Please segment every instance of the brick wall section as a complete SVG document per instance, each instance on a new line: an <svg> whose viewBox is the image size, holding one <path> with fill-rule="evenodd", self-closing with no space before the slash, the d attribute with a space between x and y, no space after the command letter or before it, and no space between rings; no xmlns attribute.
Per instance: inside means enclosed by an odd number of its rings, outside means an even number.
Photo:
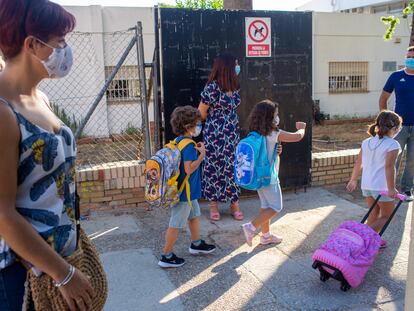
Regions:
<svg viewBox="0 0 414 311"><path fill-rule="evenodd" d="M359 153L359 149L350 149L348 150L336 151L330 152L314 153L312 156L312 186L319 186L346 183L349 179L352 173L353 167Z"/></svg>
<svg viewBox="0 0 414 311"><path fill-rule="evenodd" d="M81 169L77 171L78 192L81 198L81 208L83 213L87 212L91 209L107 209L131 207L145 207L144 192L145 185L144 168L144 164L141 164L137 161L126 161L124 162L109 163L85 169ZM316 153L312 154L312 186L320 186L336 184L344 184L349 181L355 161L358 155L359 149L352 149L348 150L330 152ZM404 167L404 161L400 173Z"/></svg>
<svg viewBox="0 0 414 311"><path fill-rule="evenodd" d="M105 209L135 207L143 207L145 202L144 197L145 178L144 175L144 165L136 161L126 161L124 162L109 163L93 167L78 170L77 174L78 192L80 196L81 210L84 213L91 209Z"/></svg>
<svg viewBox="0 0 414 311"><path fill-rule="evenodd" d="M360 149L351 149L347 150L329 152L315 153L312 156L312 186L320 186L347 183L351 177L352 171ZM403 157L403 161L400 168L399 173L403 172L405 165L405 157Z"/></svg>

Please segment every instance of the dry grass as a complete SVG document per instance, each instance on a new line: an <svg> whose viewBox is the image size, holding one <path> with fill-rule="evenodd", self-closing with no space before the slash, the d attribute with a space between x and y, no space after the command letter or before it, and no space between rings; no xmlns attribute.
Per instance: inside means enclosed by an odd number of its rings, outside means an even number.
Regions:
<svg viewBox="0 0 414 311"><path fill-rule="evenodd" d="M340 150L356 148L359 148L363 140L368 137L367 131L368 123L355 120L351 120L343 124L327 125L318 125L313 127L313 152L319 152Z"/></svg>

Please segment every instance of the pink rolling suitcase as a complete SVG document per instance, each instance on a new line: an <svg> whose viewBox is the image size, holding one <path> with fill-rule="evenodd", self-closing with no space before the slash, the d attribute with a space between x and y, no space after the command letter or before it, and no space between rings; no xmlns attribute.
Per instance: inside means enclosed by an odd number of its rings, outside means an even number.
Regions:
<svg viewBox="0 0 414 311"><path fill-rule="evenodd" d="M314 260L312 267L319 270L320 274L320 281L325 282L330 278L338 280L341 284L341 290L346 291L352 288L358 287L363 281L366 273L373 263L380 248L381 238L400 206L405 200L405 196L401 194L398 195L399 202L379 234L367 225L365 223L374 208L382 195L386 196L387 192L383 192L377 198L369 210L360 223L355 221L346 221L333 231L325 243L323 243L313 255L312 259Z"/></svg>

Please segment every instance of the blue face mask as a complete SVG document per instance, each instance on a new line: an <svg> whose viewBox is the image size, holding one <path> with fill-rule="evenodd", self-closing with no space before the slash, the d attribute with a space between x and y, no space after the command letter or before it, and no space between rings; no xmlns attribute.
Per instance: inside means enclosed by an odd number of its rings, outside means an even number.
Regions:
<svg viewBox="0 0 414 311"><path fill-rule="evenodd" d="M407 68L407 69L414 70L414 58L406 58L405 60L405 64Z"/></svg>
<svg viewBox="0 0 414 311"><path fill-rule="evenodd" d="M235 67L235 71L236 75L239 75L241 70L240 65L236 65Z"/></svg>

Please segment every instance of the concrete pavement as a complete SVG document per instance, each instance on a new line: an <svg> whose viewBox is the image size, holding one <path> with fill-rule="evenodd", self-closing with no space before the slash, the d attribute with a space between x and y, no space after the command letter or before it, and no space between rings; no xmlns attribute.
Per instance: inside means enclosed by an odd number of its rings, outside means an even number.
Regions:
<svg viewBox="0 0 414 311"><path fill-rule="evenodd" d="M223 205L222 221L213 223L208 220L208 207L202 203L201 225L203 237L219 247L213 255L195 257L188 254L189 236L185 230L181 234L175 250L176 254L185 258L188 262L180 269L160 270L156 264L163 245L163 237L168 221L168 211L158 210L150 212L142 210L127 210L93 214L90 220L84 222L84 226L102 254L103 261L110 281L110 293L106 310L110 311L127 310L226 310L403 310L408 255L411 211L407 204L403 206L383 238L389 240L389 247L380 253L374 265L367 275L365 283L359 288L346 293L340 291L338 282L332 280L321 284L317 273L311 267L311 254L327 237L334 228L346 219L361 219L366 210L360 198L348 197L336 188L328 189L314 188L305 193L288 193L284 195L284 211L273 222L272 231L284 237L284 242L277 246L259 246L257 237L252 248L246 246L239 222L234 221L226 212ZM258 212L259 199L242 199L241 206L248 221Z"/></svg>

